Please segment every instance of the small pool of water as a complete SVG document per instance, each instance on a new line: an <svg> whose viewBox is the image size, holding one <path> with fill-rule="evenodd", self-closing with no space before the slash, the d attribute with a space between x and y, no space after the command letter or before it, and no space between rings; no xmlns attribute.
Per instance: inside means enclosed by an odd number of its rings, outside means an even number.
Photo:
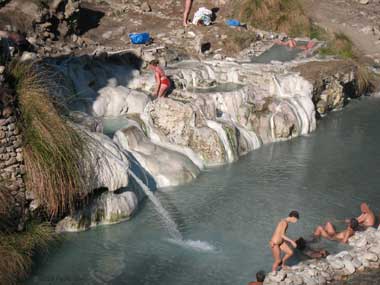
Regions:
<svg viewBox="0 0 380 285"><path fill-rule="evenodd" d="M244 86L245 85L234 83L218 83L214 86L204 88L196 87L191 87L186 90L190 92L193 93L224 93L231 92L242 89Z"/></svg>
<svg viewBox="0 0 380 285"><path fill-rule="evenodd" d="M38 262L31 277L25 284L113 284L142 285L154 284L175 285L244 285L253 280L257 270L271 270L272 258L268 243L277 222L288 214L290 210L296 209L300 211L300 221L295 225L290 225L288 233L289 237L309 236L317 225L331 219L340 229L344 226L339 220L358 215L360 202L367 200L378 216L380 212L380 147L380 99L365 99L352 101L343 112L336 112L319 122L319 129L309 136L265 146L249 154L234 164L208 170L192 183L158 192L158 196L178 225L185 239L207 246L208 250L195 250L191 247L173 243L152 203L147 201L141 205L138 214L130 221L116 225L99 227L83 233L68 234L61 247L52 250L46 258ZM332 242L322 244L332 251L341 250L342 246ZM298 258L293 258L292 262L296 263Z"/></svg>
<svg viewBox="0 0 380 285"><path fill-rule="evenodd" d="M271 61L275 61L286 62L294 60L299 55L302 50L298 48L292 48L274 44L270 49L269 49L260 55L255 57L256 56L252 57L252 62L257 63L265 64L269 64ZM306 42L301 41L303 42L297 42L297 45L304 45L308 43Z"/></svg>
<svg viewBox="0 0 380 285"><path fill-rule="evenodd" d="M128 126L129 125L129 121L127 117L125 116L120 116L116 117L104 117L100 120L102 120L103 128L103 133L108 136L112 138L113 136L116 132L117 131Z"/></svg>

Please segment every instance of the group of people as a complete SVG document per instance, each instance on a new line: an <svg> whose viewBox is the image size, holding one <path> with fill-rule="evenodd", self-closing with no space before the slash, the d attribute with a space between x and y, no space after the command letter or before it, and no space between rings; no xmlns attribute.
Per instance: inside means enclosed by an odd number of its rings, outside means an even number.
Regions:
<svg viewBox="0 0 380 285"><path fill-rule="evenodd" d="M316 250L308 246L309 242L301 237L296 240L294 240L286 236L289 223L297 223L300 217L299 213L296 211L291 211L288 216L279 222L269 243L274 260L272 267L272 272L276 272L279 267L286 268L286 263L293 255L295 249L301 251L306 256L310 258L325 258L329 253L325 250ZM347 243L350 237L352 237L356 231L365 230L366 228L375 226L376 222L376 218L374 213L370 208L367 203L362 203L360 206L361 213L358 217L347 219L340 222L345 222L347 227L342 231L338 232L333 224L328 221L325 225L316 227L313 233L313 241L316 238L323 238L343 243ZM249 283L249 285L261 285L265 278L260 270L257 275L257 281ZM283 258L281 256L283 252Z"/></svg>
<svg viewBox="0 0 380 285"><path fill-rule="evenodd" d="M281 220L278 224L272 238L269 243L274 258L274 262L272 267L272 271L275 272L279 266L286 268L286 262L293 254L293 249L300 249L302 250L306 248L306 242L302 237L295 241L287 237L286 233L289 223L296 223L299 219L299 213L296 211L292 211L287 218ZM345 219L346 227L343 231L338 232L335 227L331 222L326 222L325 226L317 226L312 235L316 238L323 238L336 241L343 243L347 243L350 237L353 236L356 231L365 229L374 226L377 221L373 212L369 207L367 203L362 203L360 207L361 211L361 215L356 218ZM308 254L311 257L323 257L329 254L325 251L310 251L309 249ZM281 257L281 252L285 253L282 259Z"/></svg>

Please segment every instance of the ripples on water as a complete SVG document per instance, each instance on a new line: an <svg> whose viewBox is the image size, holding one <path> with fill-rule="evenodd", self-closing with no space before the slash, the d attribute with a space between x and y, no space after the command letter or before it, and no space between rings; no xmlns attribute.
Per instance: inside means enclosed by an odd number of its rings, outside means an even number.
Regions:
<svg viewBox="0 0 380 285"><path fill-rule="evenodd" d="M270 270L272 258L267 244L276 223L292 209L300 210L301 218L298 224L289 226L290 237L309 236L316 225L322 223L327 219L335 221L359 214L359 203L367 200L376 212L380 212L379 169L380 149L380 100L366 98L359 101L352 101L343 112L336 112L319 122L319 129L311 135L290 141L265 146L244 157L237 163L204 172L196 181L184 186L166 189L157 195L176 222L186 241L182 244L172 242L152 204L148 201L142 204L141 209L133 220L118 225L99 227L88 232L68 235L67 241L45 259L39 262L28 284L48 284L47 280L54 280L54 284L124 284L133 285L148 284L183 285L190 284L195 285L246 284L259 269ZM322 243L332 251L344 248L333 243Z"/></svg>

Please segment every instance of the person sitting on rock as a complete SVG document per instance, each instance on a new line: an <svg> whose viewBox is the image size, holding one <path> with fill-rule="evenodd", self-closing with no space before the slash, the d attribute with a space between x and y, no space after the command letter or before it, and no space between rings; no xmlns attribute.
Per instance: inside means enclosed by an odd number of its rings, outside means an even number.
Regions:
<svg viewBox="0 0 380 285"><path fill-rule="evenodd" d="M298 46L296 41L294 39L290 39L286 41L282 41L278 39L274 41L276 43L274 44L285 46L292 48L298 48L306 51L314 47L315 43L313 41L309 41L306 45L302 45Z"/></svg>
<svg viewBox="0 0 380 285"><path fill-rule="evenodd" d="M271 239L269 243L273 254L274 262L272 268L272 272L276 272L278 266L282 265L283 268L286 268L285 262L293 255L293 251L285 241L289 242L296 249L296 243L285 235L288 227L288 223L296 223L299 219L299 213L296 211L291 211L287 218L283 219L279 222ZM281 251L282 251L286 254L281 261Z"/></svg>
<svg viewBox="0 0 380 285"><path fill-rule="evenodd" d="M186 27L192 22L189 21L189 17L193 1L194 0L185 0L185 7L183 19L183 26Z"/></svg>
<svg viewBox="0 0 380 285"><path fill-rule="evenodd" d="M309 246L307 241L302 237L300 237L295 241L297 245L296 249L298 250L304 255L309 258L314 259L324 258L328 256L329 254L329 252L325 250L321 250L313 249Z"/></svg>
<svg viewBox="0 0 380 285"><path fill-rule="evenodd" d="M320 226L317 227L314 232L314 236L317 237L322 237L327 239L332 240L338 241L342 243L347 243L349 238L354 235L355 231L357 231L359 226L359 223L357 219L353 218L351 218L348 224L346 229L341 232L337 232L334 226L331 222L327 222L324 227Z"/></svg>
<svg viewBox="0 0 380 285"><path fill-rule="evenodd" d="M254 282L251 282L247 285L263 285L263 283L265 279L265 273L264 271L260 271L256 273L256 280L258 281Z"/></svg>
<svg viewBox="0 0 380 285"><path fill-rule="evenodd" d="M155 92L152 94L157 97L161 97L165 96L166 93L170 87L170 81L163 70L159 65L159 61L157 60L152 60L149 64L148 68L154 72L155 73L156 87Z"/></svg>
<svg viewBox="0 0 380 285"><path fill-rule="evenodd" d="M369 208L368 204L363 202L360 206L361 211L361 215L356 218L359 223L359 229L364 230L368 228L368 227L372 227L375 226L376 220L376 218L374 212ZM350 222L348 221L350 220L346 220L346 223Z"/></svg>

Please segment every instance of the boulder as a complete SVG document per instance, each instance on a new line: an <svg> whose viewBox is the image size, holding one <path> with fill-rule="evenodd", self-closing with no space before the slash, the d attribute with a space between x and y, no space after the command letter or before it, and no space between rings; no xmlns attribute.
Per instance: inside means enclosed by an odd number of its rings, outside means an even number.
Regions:
<svg viewBox="0 0 380 285"><path fill-rule="evenodd" d="M147 107L146 114L148 116L146 124L155 130L161 141L165 141L177 145L189 148L200 156L206 165L215 165L227 163L227 156L225 148L216 131L208 127L205 118L194 105L185 103L167 98L163 98L153 102Z"/></svg>
<svg viewBox="0 0 380 285"><path fill-rule="evenodd" d="M153 177L158 187L176 186L182 184L188 183L200 173L199 169L189 158L182 154L157 145L151 142L145 135L141 129L136 126L129 126L115 133L114 140L119 146L132 154L134 160L138 164Z"/></svg>
<svg viewBox="0 0 380 285"><path fill-rule="evenodd" d="M378 256L376 254L369 252L367 252L363 254L363 258L366 260L370 261L371 262L375 262L379 260Z"/></svg>
<svg viewBox="0 0 380 285"><path fill-rule="evenodd" d="M145 107L149 101L149 97L145 93L134 90L121 86L113 87L109 86L99 90L99 95L96 100L93 104L93 114L96 116L118 116L126 114L137 113L142 113Z"/></svg>
<svg viewBox="0 0 380 285"><path fill-rule="evenodd" d="M346 273L350 275L354 273L355 273L356 270L355 267L352 262L346 259L343 259L344 268L345 272L348 272Z"/></svg>
<svg viewBox="0 0 380 285"><path fill-rule="evenodd" d="M128 186L129 179L128 170L130 165L128 158L118 146L109 138L103 134L90 132L85 130L89 147L89 159L86 166L88 168L87 175L88 173L89 189L107 188L110 191L115 191L121 188Z"/></svg>
<svg viewBox="0 0 380 285"><path fill-rule="evenodd" d="M116 194L108 192L103 193L98 197L94 199L86 209L80 210L58 222L56 226L56 232L77 232L86 230L97 225L118 223L126 220L130 218L136 210L138 205L138 200L134 192L127 191L120 194Z"/></svg>

